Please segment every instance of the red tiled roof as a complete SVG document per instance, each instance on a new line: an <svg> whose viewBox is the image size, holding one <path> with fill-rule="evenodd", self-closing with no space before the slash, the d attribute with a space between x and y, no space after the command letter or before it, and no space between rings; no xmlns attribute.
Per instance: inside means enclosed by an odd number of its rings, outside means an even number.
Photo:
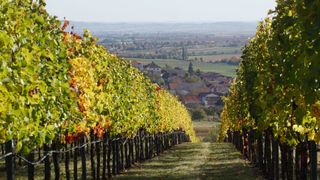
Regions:
<svg viewBox="0 0 320 180"><path fill-rule="evenodd" d="M176 89L177 89L178 83L171 83L170 82L169 87L171 90Z"/></svg>
<svg viewBox="0 0 320 180"><path fill-rule="evenodd" d="M183 98L184 102L188 104L191 103L201 103L201 102L198 96L188 95L189 96L184 96Z"/></svg>

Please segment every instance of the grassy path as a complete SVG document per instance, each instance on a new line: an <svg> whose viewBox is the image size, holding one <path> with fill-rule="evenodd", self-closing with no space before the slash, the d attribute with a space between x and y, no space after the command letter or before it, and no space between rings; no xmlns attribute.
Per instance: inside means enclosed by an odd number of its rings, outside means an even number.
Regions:
<svg viewBox="0 0 320 180"><path fill-rule="evenodd" d="M140 164L121 175L116 177L115 179L153 179L157 180L178 179L221 179L225 180L240 179L248 180L259 179L264 179L257 175L257 170L251 167L241 157L240 153L236 151L231 144L223 143L185 143L174 148L157 157L150 161Z"/></svg>

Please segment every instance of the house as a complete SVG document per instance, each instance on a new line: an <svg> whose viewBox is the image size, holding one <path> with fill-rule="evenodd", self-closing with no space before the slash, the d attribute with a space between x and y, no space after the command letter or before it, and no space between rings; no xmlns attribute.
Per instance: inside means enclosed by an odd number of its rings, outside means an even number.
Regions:
<svg viewBox="0 0 320 180"><path fill-rule="evenodd" d="M199 88L195 88L191 90L191 93L197 95L203 93L210 93L210 89L207 87L197 87Z"/></svg>
<svg viewBox="0 0 320 180"><path fill-rule="evenodd" d="M222 98L218 95L213 93L202 93L198 95L200 96L199 97L200 99L202 104L206 107L209 107L217 105L215 104Z"/></svg>
<svg viewBox="0 0 320 180"><path fill-rule="evenodd" d="M192 83L185 82L178 84L178 87L176 87L180 90L183 90L192 91L196 89L201 89L206 88L205 84L202 82L198 82Z"/></svg>
<svg viewBox="0 0 320 180"><path fill-rule="evenodd" d="M185 95L187 96L182 96L181 98L184 104L189 107L193 107L197 106L201 104L201 102L198 96L192 95Z"/></svg>
<svg viewBox="0 0 320 180"><path fill-rule="evenodd" d="M229 84L224 84L226 83L220 84L220 83L218 84L213 84L209 85L210 92L213 93L220 95L226 95L228 93L229 89Z"/></svg>
<svg viewBox="0 0 320 180"><path fill-rule="evenodd" d="M144 69L144 65L142 63L135 60L136 61L133 61L131 62L132 66L136 67L137 68L141 71L145 70Z"/></svg>
<svg viewBox="0 0 320 180"><path fill-rule="evenodd" d="M206 73L201 73L200 78L205 81L213 81L217 79L217 77L222 76L220 74L213 72L204 72Z"/></svg>
<svg viewBox="0 0 320 180"><path fill-rule="evenodd" d="M172 94L184 96L190 93L190 92L182 88L181 87L182 83L174 82L170 83L169 82L168 88L169 86L169 89Z"/></svg>
<svg viewBox="0 0 320 180"><path fill-rule="evenodd" d="M152 63L145 65L144 68L146 71L154 73L161 73L161 67L156 64L153 62Z"/></svg>

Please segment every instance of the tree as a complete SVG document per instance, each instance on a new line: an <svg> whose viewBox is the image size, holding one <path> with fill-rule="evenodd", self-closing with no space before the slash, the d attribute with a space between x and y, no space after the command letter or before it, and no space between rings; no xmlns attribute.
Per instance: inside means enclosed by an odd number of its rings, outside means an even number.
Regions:
<svg viewBox="0 0 320 180"><path fill-rule="evenodd" d="M187 61L188 60L187 51L187 50L184 46L182 49L182 60Z"/></svg>
<svg viewBox="0 0 320 180"><path fill-rule="evenodd" d="M191 76L194 72L193 68L193 64L190 62L189 64L188 71Z"/></svg>
<svg viewBox="0 0 320 180"><path fill-rule="evenodd" d="M195 120L201 120L205 118L206 116L206 114L204 110L202 109L198 109L192 112L192 119Z"/></svg>
<svg viewBox="0 0 320 180"><path fill-rule="evenodd" d="M196 71L196 75L199 75L197 76L201 75L201 70L198 68Z"/></svg>
<svg viewBox="0 0 320 180"><path fill-rule="evenodd" d="M205 109L204 110L208 116L214 116L216 113L216 111L214 107L209 107Z"/></svg>

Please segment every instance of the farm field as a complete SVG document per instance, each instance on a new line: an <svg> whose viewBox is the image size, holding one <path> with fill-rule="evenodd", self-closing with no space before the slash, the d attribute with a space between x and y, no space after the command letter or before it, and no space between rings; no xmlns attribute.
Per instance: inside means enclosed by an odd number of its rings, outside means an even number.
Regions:
<svg viewBox="0 0 320 180"><path fill-rule="evenodd" d="M195 70L200 69L200 71L207 72L214 72L219 73L226 76L233 77L235 76L236 72L237 66L233 65L229 65L224 63L215 63L197 62L191 62L193 63L193 67ZM189 61L185 61L172 59L146 59L134 58L130 58L130 60L136 60L142 63L143 64L148 64L152 62L154 62L159 65L159 66L164 67L167 65L171 66L172 67L179 67L185 70L187 70L190 62Z"/></svg>
<svg viewBox="0 0 320 180"><path fill-rule="evenodd" d="M192 54L211 53L222 54L239 54L241 52L241 48L240 46L234 47L225 47L217 46L211 47L208 45L206 46L197 46L188 49L188 52Z"/></svg>
<svg viewBox="0 0 320 180"><path fill-rule="evenodd" d="M206 55L190 56L187 58L190 60L195 60L197 59L198 61L202 58L203 61L206 62L219 62L219 61L228 59L229 60L235 58L240 58L241 54L221 54L217 55Z"/></svg>

